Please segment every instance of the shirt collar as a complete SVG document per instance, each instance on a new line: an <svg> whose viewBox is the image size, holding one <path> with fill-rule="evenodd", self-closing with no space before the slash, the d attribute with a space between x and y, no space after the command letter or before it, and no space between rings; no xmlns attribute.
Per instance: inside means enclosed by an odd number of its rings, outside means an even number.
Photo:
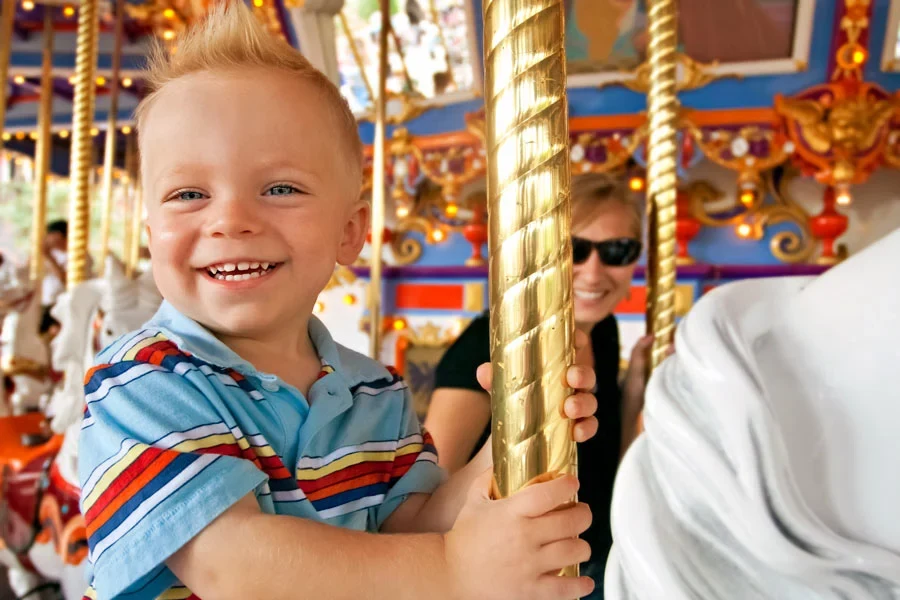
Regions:
<svg viewBox="0 0 900 600"><path fill-rule="evenodd" d="M233 369L245 375L259 375L258 370L248 361L242 358L205 327L194 320L184 315L167 301L163 301L153 318L147 323L147 327L159 329L181 349L212 365L228 369ZM339 349L325 326L316 316L311 314L308 327L311 341L323 364L331 367L338 372L343 371Z"/></svg>

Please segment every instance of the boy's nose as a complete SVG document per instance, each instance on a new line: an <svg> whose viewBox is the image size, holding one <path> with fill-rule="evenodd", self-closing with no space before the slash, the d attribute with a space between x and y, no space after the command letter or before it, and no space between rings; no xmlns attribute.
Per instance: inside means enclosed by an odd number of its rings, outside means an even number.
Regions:
<svg viewBox="0 0 900 600"><path fill-rule="evenodd" d="M220 201L217 211L209 226L209 234L213 237L238 237L257 234L261 230L260 222L257 215L258 207L248 206L249 203L237 199L233 200Z"/></svg>

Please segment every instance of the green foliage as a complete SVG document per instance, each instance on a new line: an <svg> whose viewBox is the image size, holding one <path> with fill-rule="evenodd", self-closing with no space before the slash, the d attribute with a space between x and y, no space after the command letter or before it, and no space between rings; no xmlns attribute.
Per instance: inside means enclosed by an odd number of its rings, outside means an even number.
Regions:
<svg viewBox="0 0 900 600"><path fill-rule="evenodd" d="M347 2L348 8L364 20L368 20L372 15L379 11L380 0L351 0ZM399 0L390 0L390 14L395 16L399 11Z"/></svg>

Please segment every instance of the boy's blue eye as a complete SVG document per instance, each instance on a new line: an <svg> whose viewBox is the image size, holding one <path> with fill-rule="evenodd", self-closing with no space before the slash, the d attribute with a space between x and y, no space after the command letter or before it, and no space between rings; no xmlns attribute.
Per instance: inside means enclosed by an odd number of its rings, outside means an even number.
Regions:
<svg viewBox="0 0 900 600"><path fill-rule="evenodd" d="M195 200L199 200L203 198L203 194L201 192L188 190L179 193L177 197L179 200L190 201Z"/></svg>
<svg viewBox="0 0 900 600"><path fill-rule="evenodd" d="M288 195L296 193L300 193L298 189L292 186L284 184L273 186L267 190L267 195Z"/></svg>

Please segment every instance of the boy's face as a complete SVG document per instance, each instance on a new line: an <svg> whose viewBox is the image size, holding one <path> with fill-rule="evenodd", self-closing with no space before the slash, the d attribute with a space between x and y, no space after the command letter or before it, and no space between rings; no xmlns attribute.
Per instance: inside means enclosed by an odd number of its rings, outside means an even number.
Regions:
<svg viewBox="0 0 900 600"><path fill-rule="evenodd" d="M282 72L266 70L245 70L232 73L202 73L183 77L167 85L146 114L141 133L142 162L149 242L155 279L163 296L183 313L218 333L259 339L291 326L304 324L337 263L348 264L357 259L368 229L368 204L359 200L359 185L350 175L333 112L314 85Z"/></svg>

